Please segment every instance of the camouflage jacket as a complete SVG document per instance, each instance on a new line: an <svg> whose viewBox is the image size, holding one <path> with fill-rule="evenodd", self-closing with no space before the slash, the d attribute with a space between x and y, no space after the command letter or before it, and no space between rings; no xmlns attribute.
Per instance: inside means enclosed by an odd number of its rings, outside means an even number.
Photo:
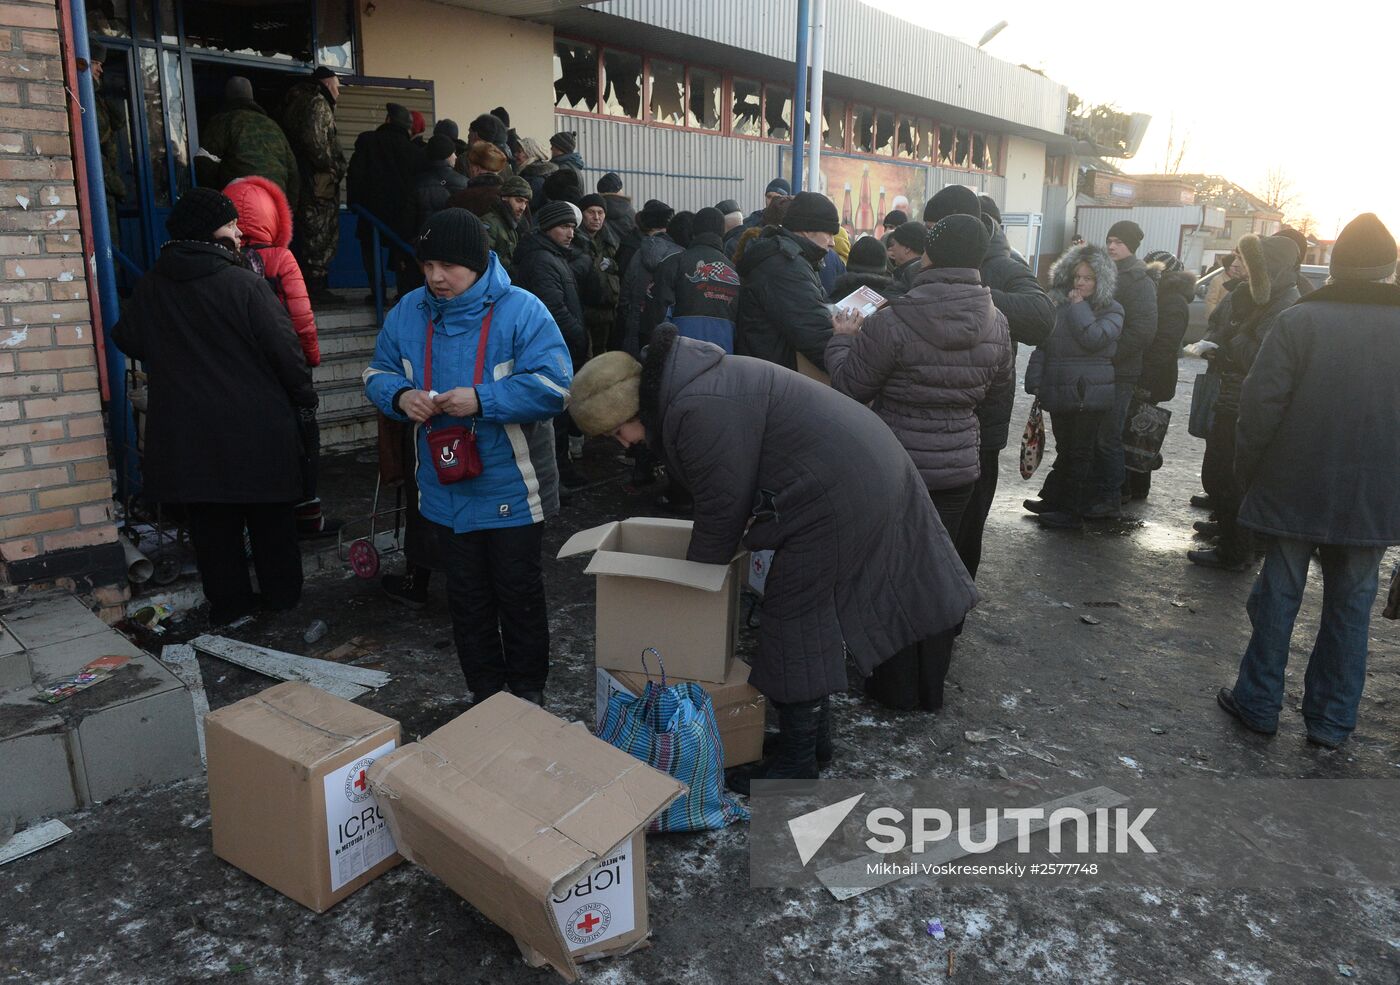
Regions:
<svg viewBox="0 0 1400 985"><path fill-rule="evenodd" d="M346 171L346 160L338 140L333 105L321 82L305 78L290 89L282 106L280 122L295 155L300 173L302 194L317 198L335 198Z"/></svg>
<svg viewBox="0 0 1400 985"><path fill-rule="evenodd" d="M498 260L507 273L511 273L514 255L520 236L519 225L502 213L503 205L494 206L481 218L487 232L491 250L495 252Z"/></svg>
<svg viewBox="0 0 1400 985"><path fill-rule="evenodd" d="M220 189L237 178L258 174L273 181L287 196L290 205L295 206L300 188L297 160L282 130L257 103L239 100L226 106L200 133L200 146L221 161L211 167L213 174L208 179L201 177L200 182Z"/></svg>

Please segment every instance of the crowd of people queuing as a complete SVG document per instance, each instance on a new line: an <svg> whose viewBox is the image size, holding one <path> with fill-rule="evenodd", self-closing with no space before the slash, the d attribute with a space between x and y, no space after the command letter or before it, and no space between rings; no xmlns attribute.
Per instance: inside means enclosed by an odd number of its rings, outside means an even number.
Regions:
<svg viewBox="0 0 1400 985"><path fill-rule="evenodd" d="M1150 495L1150 473L1126 469L1122 434L1132 406L1171 401L1196 280L1172 254L1138 256L1145 234L1131 220L1113 224L1103 243L1076 243L1050 267L1047 289L1008 241L995 200L960 185L938 190L917 218L895 210L878 235L852 240L830 198L774 179L749 214L733 199L682 211L656 199L635 207L616 171L589 181L575 132L520 138L501 107L460 128L388 103L382 126L358 136L348 164L341 158L332 113L339 81L324 68L288 93L281 147L243 80L230 80L221 143L211 158L227 185L187 192L169 218L172 240L125 310L114 336L152 374L147 488L167 501L188 504L201 574L218 622L261 604L294 605L301 586L288 554L298 513L314 503L315 305L324 301L337 189L396 234L389 260L398 287L363 382L381 415L381 470L408 485L407 570L383 579L391 598L421 608L434 572L444 573L458 654L473 701L503 690L543 704L549 667L549 630L541 564L542 524L584 480L577 467L586 436L612 436L634 457L633 484L667 480L656 505L693 518L690 560L725 564L741 549L773 549L752 680L777 709L780 729L772 756L730 782L743 791L752 777L814 777L833 755L829 695L846 690L848 655L862 672L868 697L896 709L938 711L963 618L976 602L983 533L1011 433L1018 347L1032 347L1024 384L1050 418L1056 453L1037 496L1024 504L1044 528L1072 531L1119 517L1125 505ZM1400 440L1387 422L1400 402L1400 304L1394 239L1368 214L1345 228L1335 247L1328 286L1307 294L1298 233L1244 237L1210 296L1209 373L1217 383L1197 504L1213 514L1196 527L1216 545L1189 555L1204 567L1243 571L1267 552L1248 607L1254 631L1234 687L1220 690L1219 705L1254 732L1276 731L1288 645L1313 552L1320 554L1327 592L1302 704L1310 741L1334 748L1354 729L1382 551L1400 540ZM247 363L232 391L191 385L191 369L211 362ZM241 563L246 526L264 598L255 599ZM872 315L839 303L861 288L882 299ZM380 263L364 216L359 237L367 272ZM228 479L227 462L258 462ZM218 416L240 422L227 440Z"/></svg>

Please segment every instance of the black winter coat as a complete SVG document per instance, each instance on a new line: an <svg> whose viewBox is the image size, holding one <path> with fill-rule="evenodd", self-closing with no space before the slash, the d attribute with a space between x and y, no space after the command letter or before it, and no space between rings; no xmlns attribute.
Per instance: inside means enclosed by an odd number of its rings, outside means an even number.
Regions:
<svg viewBox="0 0 1400 985"><path fill-rule="evenodd" d="M646 236L639 234L636 246L629 252L626 264L622 264L626 243L618 249L618 257L622 272L618 310L618 333L619 347L635 356L639 355L647 340L641 334L641 324L648 296L655 273L666 258L682 251L682 247L664 233Z"/></svg>
<svg viewBox="0 0 1400 985"><path fill-rule="evenodd" d="M827 250L781 227L769 227L746 247L738 266L741 281L735 351L796 370L796 353L800 352L818 368L824 368L825 350L832 333L832 323L818 271Z"/></svg>
<svg viewBox="0 0 1400 985"><path fill-rule="evenodd" d="M141 360L150 384L143 478L146 497L157 503L293 503L302 499L302 447L297 408L316 408L317 402L310 371L286 311L264 279L241 265L240 257L213 243L173 241L166 244L151 271L141 279L113 331L114 342L128 356Z"/></svg>
<svg viewBox="0 0 1400 985"><path fill-rule="evenodd" d="M1272 535L1328 545L1381 546L1400 544L1400 429L1393 425L1400 402L1400 286L1371 283L1326 285L1278 315L1244 383L1236 432L1236 473L1247 491L1239 516L1241 524Z"/></svg>
<svg viewBox="0 0 1400 985"><path fill-rule="evenodd" d="M1119 383L1137 383L1143 371L1143 357L1156 335L1158 314L1156 286L1149 275L1145 263L1135 255L1116 261L1118 276L1115 298L1124 308L1124 325L1113 361Z"/></svg>
<svg viewBox="0 0 1400 985"><path fill-rule="evenodd" d="M385 122L375 130L363 132L357 137L347 173L347 204L365 207L411 245L418 231L415 185L422 159L407 130ZM357 239L368 242L371 237L371 225L362 219L357 226Z"/></svg>
<svg viewBox="0 0 1400 985"><path fill-rule="evenodd" d="M830 301L834 303L840 301L861 287L868 287L888 299L903 295L907 291L896 286L892 277L888 275L853 273L849 270L837 279L829 296Z"/></svg>
<svg viewBox="0 0 1400 985"><path fill-rule="evenodd" d="M1195 278L1187 271L1162 272L1157 285L1158 314L1156 335L1143 356L1143 367L1139 385L1148 391L1151 402L1162 402L1172 400L1176 393L1180 349L1189 324L1190 312L1189 307L1195 296Z"/></svg>
<svg viewBox="0 0 1400 985"><path fill-rule="evenodd" d="M454 194L466 191L469 181L444 161L435 161L425 164L418 174L415 182L416 232L420 232L433 214L448 207L449 201Z"/></svg>
<svg viewBox="0 0 1400 985"><path fill-rule="evenodd" d="M606 217L606 229L611 232L614 242L619 244L625 240L628 234L636 230L636 216L634 207L629 197L618 194L603 194Z"/></svg>
<svg viewBox="0 0 1400 985"><path fill-rule="evenodd" d="M1025 378L1025 390L1039 398L1044 411L1053 414L1111 410L1115 397L1115 372L1112 361L1123 323L1123 308L1113 299L1116 283L1116 267L1102 247L1082 245L1067 250L1052 266L1050 296L1056 304L1054 329L1030 357ZM1095 294L1084 300L1071 303L1067 296L1073 290L1075 269L1086 262L1096 274Z"/></svg>
<svg viewBox="0 0 1400 985"><path fill-rule="evenodd" d="M513 283L535 295L549 310L566 342L576 365L587 358L588 340L577 276L573 264L578 261L574 251L556 244L543 233L536 232L522 238L516 249L511 274Z"/></svg>
<svg viewBox="0 0 1400 985"><path fill-rule="evenodd" d="M994 229L989 247L981 266L982 283L991 290L993 304L1007 317L1012 343L1012 356L1015 361L1018 342L1037 346L1048 336L1054 325L1054 306L1032 271L1022 262L1014 259L1003 229L998 225ZM1011 416L1015 397L1015 385L995 389L977 411L981 434L981 449L1000 450L1008 443Z"/></svg>
<svg viewBox="0 0 1400 985"><path fill-rule="evenodd" d="M683 336L711 341L724 347L727 335L728 348L732 348L740 282L739 276L724 253L719 235L703 233L693 237L690 247L666 257L655 270L640 324L640 338L649 339L655 327L665 320L675 324Z"/></svg>
<svg viewBox="0 0 1400 985"><path fill-rule="evenodd" d="M904 647L956 624L979 598L934 509L923 480L893 433L871 410L830 388L762 360L726 355L717 346L682 338L667 325L657 331L642 372L640 403L649 444L665 458L669 472L695 494L695 515L688 560L726 565L741 547L776 550L764 597L759 647L749 681L774 702L813 700L847 688L845 645L863 675Z"/></svg>

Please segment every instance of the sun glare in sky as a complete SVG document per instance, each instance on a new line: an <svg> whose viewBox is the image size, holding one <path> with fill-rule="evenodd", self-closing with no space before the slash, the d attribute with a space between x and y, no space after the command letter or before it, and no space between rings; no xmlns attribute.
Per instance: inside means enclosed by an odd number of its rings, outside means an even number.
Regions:
<svg viewBox="0 0 1400 985"><path fill-rule="evenodd" d="M1270 169L1281 169L1297 197L1289 217L1313 216L1318 235L1329 238L1358 212L1376 211L1393 231L1400 231L1400 128L1395 122L1400 4L1338 0L1321 5L1238 2L1195 8L1121 2L1083 9L1021 0L993 0L976 12L914 0L863 0L908 21L972 43L1000 19L1010 23L984 50L997 58L1041 70L1090 103L1113 103L1124 111L1148 113L1154 118L1136 158L1118 163L1130 174L1164 171L1169 134L1188 141L1181 171L1217 173L1261 195Z"/></svg>

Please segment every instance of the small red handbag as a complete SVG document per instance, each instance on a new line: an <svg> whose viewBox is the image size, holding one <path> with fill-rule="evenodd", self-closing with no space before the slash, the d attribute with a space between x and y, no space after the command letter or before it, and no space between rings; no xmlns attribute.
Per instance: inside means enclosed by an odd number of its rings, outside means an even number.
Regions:
<svg viewBox="0 0 1400 985"><path fill-rule="evenodd" d="M459 425L433 426L431 418L423 426L432 460L439 482L445 485L480 476L483 468L475 436L475 419L469 428ZM483 376L487 343L494 307L488 309L481 327L475 367L473 386L480 386ZM432 345L435 327L430 317L425 348L423 389L431 394Z"/></svg>

